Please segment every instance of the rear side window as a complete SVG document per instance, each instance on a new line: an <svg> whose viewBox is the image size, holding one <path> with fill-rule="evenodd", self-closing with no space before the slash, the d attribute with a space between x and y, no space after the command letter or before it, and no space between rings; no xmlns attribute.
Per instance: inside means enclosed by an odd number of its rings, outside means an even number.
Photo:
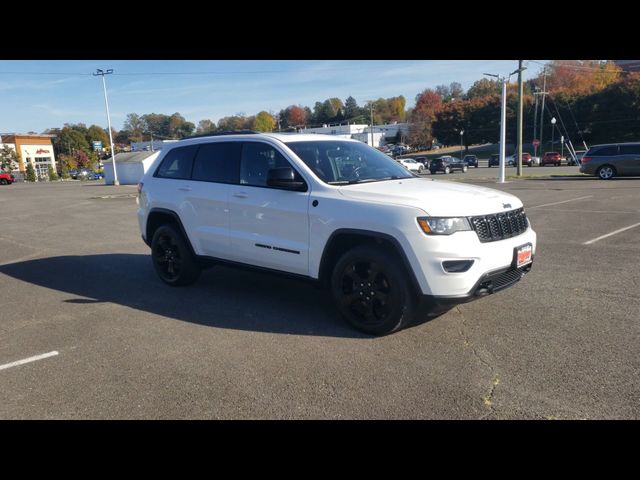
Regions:
<svg viewBox="0 0 640 480"><path fill-rule="evenodd" d="M166 155L156 173L155 177L175 179L188 179L191 177L191 173L194 156L198 148L198 145L192 145L190 146L180 147L171 149Z"/></svg>
<svg viewBox="0 0 640 480"><path fill-rule="evenodd" d="M588 154L588 156L610 156L617 155L618 153L618 148L617 144L612 146L607 146L596 149L595 149Z"/></svg>
<svg viewBox="0 0 640 480"><path fill-rule="evenodd" d="M640 145L620 145L620 155L640 155Z"/></svg>
<svg viewBox="0 0 640 480"><path fill-rule="evenodd" d="M215 143L201 144L194 161L192 177L193 180L205 181L223 183L235 183L237 178L238 167L242 145L240 142L219 142Z"/></svg>

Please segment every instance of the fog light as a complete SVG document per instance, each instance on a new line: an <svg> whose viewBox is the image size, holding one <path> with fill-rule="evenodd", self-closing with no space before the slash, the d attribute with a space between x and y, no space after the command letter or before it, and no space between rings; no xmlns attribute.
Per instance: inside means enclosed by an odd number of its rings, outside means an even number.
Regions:
<svg viewBox="0 0 640 480"><path fill-rule="evenodd" d="M474 263L474 260L454 260L452 261L443 261L442 264L445 271L449 273L460 273L468 271Z"/></svg>

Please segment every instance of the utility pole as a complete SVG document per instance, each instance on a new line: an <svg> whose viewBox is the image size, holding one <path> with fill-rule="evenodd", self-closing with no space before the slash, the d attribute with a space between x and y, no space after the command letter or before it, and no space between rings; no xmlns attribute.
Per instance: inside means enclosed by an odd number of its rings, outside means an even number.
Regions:
<svg viewBox="0 0 640 480"><path fill-rule="evenodd" d="M537 139L536 134L537 121L538 107L538 94L537 90L540 90L536 86L536 91L534 92L535 102L534 116L533 129L533 133L532 142L536 140ZM534 157L537 156L537 148L536 144L533 145L534 151Z"/></svg>
<svg viewBox="0 0 640 480"><path fill-rule="evenodd" d="M546 65L543 70L543 91L539 93L542 97L542 103L540 125L540 145L541 153L540 157L541 161L540 162L540 166L544 165L542 161L544 154L543 134L544 118L545 98L548 93L546 90L546 79L547 75L546 70Z"/></svg>
<svg viewBox="0 0 640 480"><path fill-rule="evenodd" d="M114 149L111 126L109 109L108 102L105 79L105 75L112 74L114 69L109 69L105 71L98 68L96 72L92 76L101 76L102 78L103 88L107 115L110 144L112 161L114 177L114 185L120 185L117 175Z"/></svg>
<svg viewBox="0 0 640 480"><path fill-rule="evenodd" d="M373 115L373 104L371 101L370 106L371 125L370 129L371 131L371 146L374 147L374 143L373 126L374 122Z"/></svg>
<svg viewBox="0 0 640 480"><path fill-rule="evenodd" d="M523 60L519 60L518 77L518 110L517 133L517 175L518 177L522 176L522 143L523 137L522 133L523 115L523 88L522 73L525 68L522 64L523 64Z"/></svg>

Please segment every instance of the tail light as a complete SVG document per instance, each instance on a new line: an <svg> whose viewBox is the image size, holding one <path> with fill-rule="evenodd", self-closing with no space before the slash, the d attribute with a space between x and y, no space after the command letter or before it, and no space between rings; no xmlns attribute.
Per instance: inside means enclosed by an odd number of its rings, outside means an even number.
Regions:
<svg viewBox="0 0 640 480"><path fill-rule="evenodd" d="M143 183L141 182L139 182L137 186L137 190L138 194L141 194L143 189Z"/></svg>
<svg viewBox="0 0 640 480"><path fill-rule="evenodd" d="M592 157L583 156L581 160L582 165L583 164L586 163L592 159Z"/></svg>

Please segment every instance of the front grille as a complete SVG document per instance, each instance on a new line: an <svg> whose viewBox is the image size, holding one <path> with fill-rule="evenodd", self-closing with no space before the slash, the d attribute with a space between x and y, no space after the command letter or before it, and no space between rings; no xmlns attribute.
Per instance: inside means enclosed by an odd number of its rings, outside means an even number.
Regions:
<svg viewBox="0 0 640 480"><path fill-rule="evenodd" d="M528 221L523 207L512 211L482 216L471 217L470 220L472 227L476 232L482 243L496 241L517 236L525 232L528 226Z"/></svg>

